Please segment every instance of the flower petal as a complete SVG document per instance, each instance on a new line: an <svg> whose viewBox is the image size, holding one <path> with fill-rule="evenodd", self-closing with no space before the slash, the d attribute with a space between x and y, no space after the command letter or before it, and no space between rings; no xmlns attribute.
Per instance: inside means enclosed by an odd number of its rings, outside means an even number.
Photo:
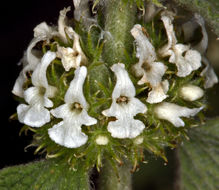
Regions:
<svg viewBox="0 0 219 190"><path fill-rule="evenodd" d="M131 33L133 37L134 37L137 44L137 54L139 58L139 63L137 64L142 65L144 61L145 62L151 63L156 60L156 55L155 50L153 46L149 41L147 37L143 32L142 30L143 30L142 26L138 24L137 24L131 29Z"/></svg>
<svg viewBox="0 0 219 190"><path fill-rule="evenodd" d="M138 80L138 84L140 85L145 83L149 83L152 87L155 87L161 83L163 75L164 75L167 69L167 68L163 63L159 62L153 62L150 66L148 70L144 70L143 73L144 73L143 76L139 82Z"/></svg>
<svg viewBox="0 0 219 190"><path fill-rule="evenodd" d="M67 28L66 24L66 20L65 22L67 11L68 13L71 9L70 5L69 7L65 8L64 9L60 11L60 13L58 21L58 31L61 37L64 42L67 42L65 31L66 26Z"/></svg>
<svg viewBox="0 0 219 190"><path fill-rule="evenodd" d="M65 71L69 71L72 68L76 68L80 66L80 62L77 66L76 60L74 54L75 53L73 49L68 47L68 48L58 46L57 55L57 56L61 58L61 61L65 70Z"/></svg>
<svg viewBox="0 0 219 190"><path fill-rule="evenodd" d="M188 50L185 55L185 59L189 61L192 68L192 70L196 70L201 67L201 56L199 52L195 50Z"/></svg>
<svg viewBox="0 0 219 190"><path fill-rule="evenodd" d="M185 124L181 118L179 117L185 117L190 118L188 117L195 116L201 109L202 111L203 107L190 109L190 108L180 106L173 103L163 102L162 102L155 107L154 111L156 115L159 119L163 119L168 121L172 123L175 127L183 127Z"/></svg>
<svg viewBox="0 0 219 190"><path fill-rule="evenodd" d="M89 116L86 110L84 108L81 113L81 122L80 123L87 126L93 125L97 123L97 120L94 118Z"/></svg>
<svg viewBox="0 0 219 190"><path fill-rule="evenodd" d="M25 90L24 94L24 98L27 103L32 105L37 104L42 104L43 106L43 96L44 95L40 96L40 89L37 87L32 87L28 88L27 90Z"/></svg>
<svg viewBox="0 0 219 190"><path fill-rule="evenodd" d="M161 57L165 57L170 55L169 49L173 46L176 45L177 41L177 39L176 39L174 30L172 22L174 18L173 17L173 13L167 11L163 11L165 12L162 12L161 16L161 20L163 21L164 26L166 30L166 32L168 39L168 43L158 50L158 52Z"/></svg>
<svg viewBox="0 0 219 190"><path fill-rule="evenodd" d="M128 75L127 70L126 72L124 64L120 63L116 64L114 64L111 68L111 70L115 73L117 80L115 87L112 94L112 98L115 99L120 97L121 96L134 97L136 92L135 93L135 88L133 84Z"/></svg>
<svg viewBox="0 0 219 190"><path fill-rule="evenodd" d="M56 54L54 52L48 51L43 57L40 63L41 64L38 64L32 75L32 82L34 86L38 86L46 88L48 87L48 83L46 75L46 72L47 68L52 61L56 58Z"/></svg>
<svg viewBox="0 0 219 190"><path fill-rule="evenodd" d="M148 95L147 102L151 104L156 103L162 102L162 101L168 97L168 95L166 93L168 92L169 86L169 82L166 80L164 80L164 81L160 83L160 84L155 87L152 88L152 92L151 90Z"/></svg>
<svg viewBox="0 0 219 190"><path fill-rule="evenodd" d="M112 137L117 138L134 138L138 136L141 133L145 127L143 123L144 122L138 121L140 120L135 120L132 118L126 118L123 120L119 119L119 120L113 122L109 122L109 123L107 127L108 131L111 133Z"/></svg>
<svg viewBox="0 0 219 190"><path fill-rule="evenodd" d="M27 79L26 78L24 71L22 70L19 75L18 78L17 78L15 83L13 87L12 93L17 96L19 97L23 97L24 90L23 87L24 84Z"/></svg>
<svg viewBox="0 0 219 190"><path fill-rule="evenodd" d="M48 26L46 22L43 22L41 23L34 28L34 37L42 40L48 39L52 38L53 34L57 33L55 32L56 31L51 28L53 27Z"/></svg>
<svg viewBox="0 0 219 190"><path fill-rule="evenodd" d="M88 137L83 133L81 132L81 128L77 124L73 122L69 122L65 120L55 125L51 128L48 131L50 138L58 144L64 146L68 148L77 148L83 145L87 142Z"/></svg>
<svg viewBox="0 0 219 190"><path fill-rule="evenodd" d="M50 120L50 114L48 110L41 106L36 104L33 106L28 106L24 104L20 104L17 108L18 118L20 122L32 127L40 127L49 122Z"/></svg>
<svg viewBox="0 0 219 190"><path fill-rule="evenodd" d="M50 111L53 116L57 118L64 118L62 119L66 118L70 118L71 116L69 109L69 105L67 104L63 104L56 108L51 110Z"/></svg>
<svg viewBox="0 0 219 190"><path fill-rule="evenodd" d="M67 91L64 99L66 103L72 103L76 102L81 104L84 109L87 109L88 106L84 96L83 93L83 84L85 80L87 73L87 68L84 66L80 67L79 67L75 70L75 74L74 78L71 82Z"/></svg>
<svg viewBox="0 0 219 190"><path fill-rule="evenodd" d="M82 50L80 46L79 38L78 34L75 33L72 28L73 33L72 31L71 34L74 40L73 48L66 47L68 48L58 46L57 56L60 57L64 68L65 68L66 71L68 71L72 68L76 68L83 64L85 64L87 63L87 59Z"/></svg>
<svg viewBox="0 0 219 190"><path fill-rule="evenodd" d="M177 76L182 77L188 76L193 71L198 69L201 65L201 57L200 53L195 50L188 50L188 51L185 50L189 49L187 48L189 47L182 44L178 44L174 47L175 59L175 60L169 60L169 61L176 64L178 72L177 71ZM181 55L186 51L186 52L186 53L184 57Z"/></svg>

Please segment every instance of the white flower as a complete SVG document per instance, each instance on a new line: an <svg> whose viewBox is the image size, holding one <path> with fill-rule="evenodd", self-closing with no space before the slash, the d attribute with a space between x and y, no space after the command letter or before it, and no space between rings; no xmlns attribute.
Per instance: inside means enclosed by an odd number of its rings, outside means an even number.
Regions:
<svg viewBox="0 0 219 190"><path fill-rule="evenodd" d="M174 18L172 17L174 16L172 12L168 12L167 11L163 12L161 16L162 16L161 19L163 22L166 30L168 41L168 43L161 48L159 49L158 53L163 57L170 56L172 53L171 47L175 46L177 42L177 41L174 30L172 22Z"/></svg>
<svg viewBox="0 0 219 190"><path fill-rule="evenodd" d="M65 8L64 9L60 11L60 13L58 21L58 31L61 37L64 42L67 42L65 31L66 27L67 27L66 24L66 17L67 11L68 13L71 9L70 5L69 7Z"/></svg>
<svg viewBox="0 0 219 190"><path fill-rule="evenodd" d="M169 89L163 89L162 80L162 78L167 68L164 64L160 62L156 62L157 58L155 50L153 46L149 41L145 34L143 32L143 28L138 24L137 24L132 28L131 33L133 37L134 37L137 44L137 50L136 57L140 58L139 59L139 62L135 65L134 66L135 71L137 76L142 76L141 80L137 82L140 85L145 83L149 83L152 90L149 94L149 96L147 100L149 103L156 103L160 102L166 98L166 94L168 90Z"/></svg>
<svg viewBox="0 0 219 190"><path fill-rule="evenodd" d="M52 110L51 111L52 115L57 118L61 118L64 120L50 128L48 132L51 139L60 145L64 146L68 148L75 148L79 147L83 145L87 142L88 137L81 130L81 126L84 125L88 126L93 125L97 123L96 119L89 116L87 112L88 105L83 94L83 84L87 75L87 71L86 67L82 66L83 67L78 67L75 71L75 75L73 80L72 80L64 98L65 104L62 105Z"/></svg>
<svg viewBox="0 0 219 190"><path fill-rule="evenodd" d="M40 62L41 58L42 57L41 52L37 51L33 52L33 48L35 47L38 42L48 40L52 38L52 36L57 35L57 32L56 32L44 22L40 23L42 24L37 25L34 29L34 37L30 43L25 53L23 58L22 58L21 62L23 62L23 69L20 73L18 78L17 79L13 88L12 93L20 97L24 97L24 93L23 86L27 79L26 73L29 71L33 71Z"/></svg>
<svg viewBox="0 0 219 190"><path fill-rule="evenodd" d="M114 64L111 68L114 73L115 73L117 80L115 87L112 94L112 103L110 108L102 112L104 116L111 117L116 117L116 119L118 120L109 122L107 129L111 133L112 137L119 138L134 138L140 134L143 130L145 127L143 123L143 122L134 119L134 116L139 113L144 113L147 111L147 107L140 101L136 98L134 97L136 93L135 88L132 82L129 77L124 65L125 64L117 63L119 64Z"/></svg>
<svg viewBox="0 0 219 190"><path fill-rule="evenodd" d="M73 46L72 48L68 47L67 48L58 46L57 56L60 57L64 68L65 68L66 71L68 71L72 68L76 68L83 64L86 64L87 60L87 59L82 50L80 46L80 39L78 34L70 27L68 27L67 29L66 27L66 32L69 36L70 38L74 40Z"/></svg>
<svg viewBox="0 0 219 190"><path fill-rule="evenodd" d="M151 104L156 103L162 102L162 101L168 97L167 93L169 89L169 84L168 80L165 80L163 81L159 84L153 88L151 89L153 90L148 93L148 97L146 101Z"/></svg>
<svg viewBox="0 0 219 190"><path fill-rule="evenodd" d="M95 140L96 144L101 145L107 145L109 141L109 138L108 140L107 136L102 135L98 135L96 139Z"/></svg>
<svg viewBox="0 0 219 190"><path fill-rule="evenodd" d="M200 87L190 84L186 84L188 85L184 85L181 89L180 87L180 96L184 99L188 101L194 101L200 99L202 96L203 98L204 92Z"/></svg>
<svg viewBox="0 0 219 190"><path fill-rule="evenodd" d="M52 101L47 98L52 97L55 95L55 87L49 86L48 83L46 75L46 71L49 64L54 60L56 56L55 53L48 51L43 57L41 61L37 66L33 73L32 77L32 81L33 87L31 87L24 91L24 97L25 101L30 105L22 104L20 104L17 108L18 118L20 122L33 127L40 127L50 121L50 113L45 107L49 108L53 106L53 105Z"/></svg>
<svg viewBox="0 0 219 190"><path fill-rule="evenodd" d="M177 42L173 28L173 24L172 23L173 17L170 13L165 11L162 15L161 19L163 22L166 29L166 31L168 39L168 43L164 46L158 51L161 57L165 57L170 56L169 61L171 63L175 63L177 67L178 73L177 71L177 76L182 77L184 77L188 75L193 71L198 69L201 65L201 56L199 52L195 50L191 50L189 46L181 44L177 44Z"/></svg>
<svg viewBox="0 0 219 190"><path fill-rule="evenodd" d="M163 102L159 104L154 108L154 111L156 115L159 119L163 119L168 121L172 123L175 127L183 127L185 124L181 118L179 117L185 117L189 118L191 116L195 116L199 111L203 109L203 107L190 109L190 108L180 106L173 103Z"/></svg>

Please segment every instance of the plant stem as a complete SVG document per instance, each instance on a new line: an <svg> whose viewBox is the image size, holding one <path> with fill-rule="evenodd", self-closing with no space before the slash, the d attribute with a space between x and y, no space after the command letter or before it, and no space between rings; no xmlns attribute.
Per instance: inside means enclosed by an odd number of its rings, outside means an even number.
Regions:
<svg viewBox="0 0 219 190"><path fill-rule="evenodd" d="M111 161L105 160L103 164L104 164L102 168L101 167L100 176L98 182L98 190L131 190L132 188L132 181L131 176L132 178L131 172L130 172L132 168L131 169L131 164L125 161L123 165L119 167L117 165L118 175L119 176L117 176L115 171L110 162Z"/></svg>
<svg viewBox="0 0 219 190"><path fill-rule="evenodd" d="M130 31L134 24L136 15L136 8L135 4L128 1L122 0L105 0L104 3L105 16L104 27L107 33L105 36L105 41L103 53L103 58L106 63L110 66L115 63L119 62L124 63L126 60L125 53L131 54L133 45L133 39L131 35ZM98 190L131 190L131 184L132 186L131 177L131 164L125 161L123 165L119 167L118 166L112 166L110 160L105 160L101 169L98 186ZM118 175L116 175L115 167L118 171Z"/></svg>
<svg viewBox="0 0 219 190"><path fill-rule="evenodd" d="M105 3L105 31L109 33L105 37L106 42L105 43L103 55L104 61L110 66L115 63L121 62L125 62L125 53L123 52L131 53L133 45L133 39L130 33L130 31L134 24L136 12L136 7L134 3L130 3L129 1L121 0L106 0Z"/></svg>

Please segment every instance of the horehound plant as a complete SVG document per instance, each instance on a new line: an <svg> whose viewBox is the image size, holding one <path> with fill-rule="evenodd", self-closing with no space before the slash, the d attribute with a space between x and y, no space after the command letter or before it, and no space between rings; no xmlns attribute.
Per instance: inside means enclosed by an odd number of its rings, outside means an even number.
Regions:
<svg viewBox="0 0 219 190"><path fill-rule="evenodd" d="M169 4L149 3L145 7L143 1L130 1L120 0L94 1L92 10L88 9L87 1L74 0L74 22L65 15L70 11L70 7L61 10L58 21L58 26L50 26L44 22L34 27L34 36L22 58L23 69L16 81L12 93L20 98L20 103L17 108L17 119L25 125L20 132L30 130L34 133L31 145L36 147L35 153L45 153L47 159L57 159L57 165L66 164L70 172L88 173L94 166L100 174L99 189L131 189L130 171L135 172L140 162L145 161L144 150L149 152L168 161L164 152L167 147L174 149L188 138L188 132L205 120L203 112L207 109L206 89L211 88L218 80L205 55L208 43L208 38L203 18L197 14L191 19L201 30L202 39L195 46L185 42L186 27L177 26L178 15L176 11L170 8ZM85 182L78 185L77 180L72 185L59 187L59 189L88 189L87 180L82 178ZM32 189L43 189L42 183L35 183ZM93 13L91 17L89 11Z"/></svg>

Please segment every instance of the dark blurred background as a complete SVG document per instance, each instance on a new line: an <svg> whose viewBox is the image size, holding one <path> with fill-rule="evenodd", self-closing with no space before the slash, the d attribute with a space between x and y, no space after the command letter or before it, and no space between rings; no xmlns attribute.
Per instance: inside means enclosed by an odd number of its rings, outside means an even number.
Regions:
<svg viewBox="0 0 219 190"><path fill-rule="evenodd" d="M17 64L22 57L24 52L33 36L33 28L38 24L44 21L46 21L49 25L56 24L59 15L59 11L65 7L72 5L72 0L23 0L18 3L14 4L14 2L9 0L1 4L0 41L0 56L1 65L0 69L1 85L1 113L0 148L0 168L23 163L27 163L27 162L40 159L40 156L33 155L34 149L29 147L25 152L24 148L31 143L31 135L27 136L24 135L18 136L20 130L23 125L16 121L9 121L9 117L16 112L16 108L18 104L11 93L15 81L18 76L21 69ZM173 160L173 152L169 150L169 164L164 167L164 162L160 159L154 159L154 157L148 155L148 160L150 164L143 165L139 172L136 173L134 177L134 185L136 190L171 190L171 183L170 179L173 179L173 168L176 164ZM219 84L213 89L208 92L208 98L211 103L209 114L209 116L219 115L219 102L218 100ZM214 43L215 37L213 34L210 38L211 45L208 51L213 60L215 68L218 70L218 62L219 42Z"/></svg>
<svg viewBox="0 0 219 190"><path fill-rule="evenodd" d="M33 28L38 24L44 21L51 25L56 24L59 14L59 10L72 5L72 0L30 0L14 1L9 0L1 3L0 40L0 56L1 65L0 69L1 85L1 115L0 146L0 168L13 165L27 162L40 157L33 155L33 149L29 148L25 153L23 148L30 144L31 136L24 136L26 135L18 136L22 124L17 121L9 121L9 117L16 112L17 102L15 101L11 92L15 81L18 76L21 69L17 64L22 57L24 52L33 36Z"/></svg>

